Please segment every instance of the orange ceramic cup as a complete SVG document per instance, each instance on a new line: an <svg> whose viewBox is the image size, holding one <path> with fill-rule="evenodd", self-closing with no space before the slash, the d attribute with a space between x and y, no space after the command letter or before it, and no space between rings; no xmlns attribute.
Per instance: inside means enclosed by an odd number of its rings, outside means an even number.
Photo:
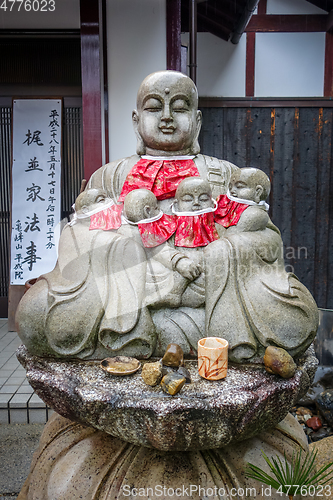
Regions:
<svg viewBox="0 0 333 500"><path fill-rule="evenodd" d="M228 364L228 342L224 339L216 337L209 337L198 340L198 370L201 377L210 380L218 380L226 377Z"/></svg>

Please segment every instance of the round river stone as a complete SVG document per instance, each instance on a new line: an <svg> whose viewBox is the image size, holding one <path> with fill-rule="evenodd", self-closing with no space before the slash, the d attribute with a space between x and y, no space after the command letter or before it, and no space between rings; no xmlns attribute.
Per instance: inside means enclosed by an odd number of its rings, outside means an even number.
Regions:
<svg viewBox="0 0 333 500"><path fill-rule="evenodd" d="M305 394L311 384L318 362L311 347L299 361L295 376L287 380L275 375L268 374L262 364L229 365L227 378L217 381L208 381L199 376L196 361L185 361L185 366L190 372L192 383L186 384L176 396L165 394L159 386L152 387L145 384L139 371L132 375L121 377L107 374L100 368L99 361L59 360L32 356L24 346L20 346L17 352L18 359L26 369L29 382L39 396L60 415L82 424L88 425L131 443L168 451L220 448L232 442L247 439L262 431L277 425L301 396Z"/></svg>

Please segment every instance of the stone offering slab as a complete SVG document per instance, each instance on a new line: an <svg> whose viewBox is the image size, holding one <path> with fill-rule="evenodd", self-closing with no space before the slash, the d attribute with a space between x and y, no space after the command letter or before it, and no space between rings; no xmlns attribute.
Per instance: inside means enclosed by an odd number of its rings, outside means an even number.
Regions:
<svg viewBox="0 0 333 500"><path fill-rule="evenodd" d="M215 381L208 381L199 376L196 361L186 361L185 365L190 372L192 383L184 385L180 393L173 397L164 393L160 386L152 387L145 384L141 376L141 370L126 377L111 376L102 370L99 361L62 361L34 356L29 353L25 346L20 346L17 352L18 359L27 371L27 378L38 395L59 414L74 421L91 426L128 442L167 451L211 449L225 446L232 442L247 439L278 424L302 395L306 393L312 381L318 362L311 347L299 361L295 376L287 380L267 373L262 364L230 365L226 379Z"/></svg>

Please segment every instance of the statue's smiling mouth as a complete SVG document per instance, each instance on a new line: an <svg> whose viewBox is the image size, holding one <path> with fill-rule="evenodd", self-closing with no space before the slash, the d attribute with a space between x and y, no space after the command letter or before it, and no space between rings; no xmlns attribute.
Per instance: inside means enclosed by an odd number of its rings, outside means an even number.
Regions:
<svg viewBox="0 0 333 500"><path fill-rule="evenodd" d="M171 134L175 131L175 127L173 126L168 127L164 126L160 126L162 127L159 127L162 132L163 133L167 134Z"/></svg>

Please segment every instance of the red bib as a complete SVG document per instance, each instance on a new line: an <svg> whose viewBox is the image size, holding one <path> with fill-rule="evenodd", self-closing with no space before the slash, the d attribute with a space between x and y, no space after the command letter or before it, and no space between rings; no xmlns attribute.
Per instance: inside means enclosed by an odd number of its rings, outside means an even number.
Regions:
<svg viewBox="0 0 333 500"><path fill-rule="evenodd" d="M226 228L237 224L239 220L241 215L244 211L249 205L237 202L231 200L225 195L220 195L217 199L218 206L214 214L215 221Z"/></svg>
<svg viewBox="0 0 333 500"><path fill-rule="evenodd" d="M192 159L184 160L160 160L140 159L134 166L126 178L118 201L122 203L128 193L135 189L144 188L152 191L158 200L168 199L174 197L177 188L181 181L188 177L198 177L199 173L197 167Z"/></svg>
<svg viewBox="0 0 333 500"><path fill-rule="evenodd" d="M210 212L205 214L190 216L177 216L178 221L175 239L175 246L192 248L206 246L210 243L220 238L219 237L215 227L214 218L214 212Z"/></svg>
<svg viewBox="0 0 333 500"><path fill-rule="evenodd" d="M167 215L165 214L158 220L150 223L138 224L138 228L140 233L143 244L146 248L151 248L160 245L169 239L173 235L176 230L177 226L177 217L173 215Z"/></svg>
<svg viewBox="0 0 333 500"><path fill-rule="evenodd" d="M90 225L89 230L99 229L105 230L118 229L121 225L121 215L123 207L123 204L119 205L113 205L105 210L99 212L90 216Z"/></svg>

